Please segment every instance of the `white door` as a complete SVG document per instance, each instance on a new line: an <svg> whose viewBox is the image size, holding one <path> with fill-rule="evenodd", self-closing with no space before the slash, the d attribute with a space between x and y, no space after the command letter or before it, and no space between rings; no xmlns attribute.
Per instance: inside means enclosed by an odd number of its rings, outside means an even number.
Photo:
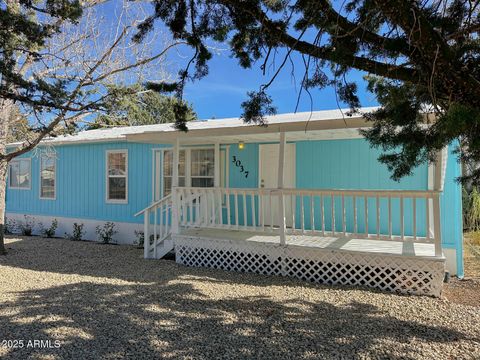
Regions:
<svg viewBox="0 0 480 360"><path fill-rule="evenodd" d="M278 172L279 150L279 144L260 144L259 181L259 187L262 188L273 189L278 187ZM284 178L284 188L295 188L295 144L286 144L285 153ZM273 197L271 207L269 203L264 205L265 225L271 225L272 219L273 217L273 225L278 226L278 212L279 208L278 197ZM292 211L295 207L290 198L285 198L286 223L289 228L292 224ZM266 201L265 197L263 200Z"/></svg>

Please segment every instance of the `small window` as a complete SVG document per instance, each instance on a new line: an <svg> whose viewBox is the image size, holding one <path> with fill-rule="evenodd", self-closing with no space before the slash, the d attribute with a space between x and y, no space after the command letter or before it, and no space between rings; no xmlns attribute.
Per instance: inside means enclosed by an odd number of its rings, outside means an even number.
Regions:
<svg viewBox="0 0 480 360"><path fill-rule="evenodd" d="M214 187L214 149L197 149L191 151L191 187Z"/></svg>
<svg viewBox="0 0 480 360"><path fill-rule="evenodd" d="M164 150L163 167L163 196L168 196L171 192L172 187L173 171L173 150ZM185 150L180 150L179 155L179 172L178 176L179 186L184 187L185 185L186 175L185 168L186 154Z"/></svg>
<svg viewBox="0 0 480 360"><path fill-rule="evenodd" d="M40 198L45 199L55 199L56 172L56 161L54 156L42 156L40 159Z"/></svg>
<svg viewBox="0 0 480 360"><path fill-rule="evenodd" d="M18 189L29 190L31 187L31 163L30 159L13 159L9 164L9 187L13 189Z"/></svg>
<svg viewBox="0 0 480 360"><path fill-rule="evenodd" d="M118 151L107 151L107 201L112 202L118 202L123 203L127 202L128 174L128 155L126 150L122 150Z"/></svg>

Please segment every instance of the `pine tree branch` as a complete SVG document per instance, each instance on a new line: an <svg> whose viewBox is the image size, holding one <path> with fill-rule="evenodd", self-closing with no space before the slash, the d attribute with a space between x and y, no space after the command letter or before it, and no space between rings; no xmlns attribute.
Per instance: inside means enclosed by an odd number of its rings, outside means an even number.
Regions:
<svg viewBox="0 0 480 360"><path fill-rule="evenodd" d="M380 62L365 57L357 56L352 54L335 52L331 47L314 45L308 42L303 41L299 41L294 37L290 35L275 23L259 8L254 8L243 4L234 0L223 0L222 2L226 5L249 15L256 19L262 26L269 36L290 48L292 48L304 54L312 56L321 59L338 63L377 75L403 81L412 82L416 81L417 74L415 69Z"/></svg>

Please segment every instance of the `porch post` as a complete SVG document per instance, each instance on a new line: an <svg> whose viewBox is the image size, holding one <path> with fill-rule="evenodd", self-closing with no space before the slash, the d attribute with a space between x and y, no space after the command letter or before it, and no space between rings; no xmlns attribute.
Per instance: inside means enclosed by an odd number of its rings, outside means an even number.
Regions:
<svg viewBox="0 0 480 360"><path fill-rule="evenodd" d="M434 230L435 252L435 256L443 256L442 243L441 222L440 199L440 192L443 191L443 149L437 152L435 164L434 175L434 189L436 192L433 199L433 220Z"/></svg>
<svg viewBox="0 0 480 360"><path fill-rule="evenodd" d="M220 187L220 145L218 142L214 144L214 187L216 188Z"/></svg>
<svg viewBox="0 0 480 360"><path fill-rule="evenodd" d="M286 140L286 136L285 132L281 132L280 135L279 152L278 175L278 181L277 181L279 192L279 224L280 244L285 246L286 242L286 235L285 237L286 228L285 205L283 187L284 189L284 172L285 154Z"/></svg>
<svg viewBox="0 0 480 360"><path fill-rule="evenodd" d="M179 230L178 204L177 190L178 184L179 157L180 146L179 139L180 138L176 138L173 149L173 157L172 190L171 194L172 198L172 234L178 234Z"/></svg>

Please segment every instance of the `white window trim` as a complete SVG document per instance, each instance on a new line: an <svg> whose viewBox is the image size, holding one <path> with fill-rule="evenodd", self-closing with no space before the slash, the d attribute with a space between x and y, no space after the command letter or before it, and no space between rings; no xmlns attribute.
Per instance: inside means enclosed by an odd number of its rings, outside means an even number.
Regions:
<svg viewBox="0 0 480 360"><path fill-rule="evenodd" d="M42 159L47 156L41 155L39 158L39 199L44 200L56 200L57 190L56 192L57 186L57 161L55 157L54 159L54 166L55 172L54 185L54 196L52 197L42 197Z"/></svg>
<svg viewBox="0 0 480 360"><path fill-rule="evenodd" d="M31 158L18 158L14 159L9 162L7 172L8 170L8 188L14 190L27 190L25 191L31 190L32 186L32 173L31 168L32 170L31 162ZM13 162L18 162L21 161L28 161L29 163L29 171L28 169L29 177L29 187L19 187L11 186L10 171L10 167Z"/></svg>
<svg viewBox="0 0 480 360"><path fill-rule="evenodd" d="M128 170L129 168L128 153L128 149L117 149L115 150L106 150L105 163L105 199L106 203L113 204L128 204L128 200L129 196L128 192L129 174ZM108 164L109 154L114 154L116 153L121 153L125 154L126 164L125 168L126 190L125 194L126 198L123 200L113 199L109 199L109 181L108 181L110 177L108 173ZM122 176L116 176L119 177L124 177Z"/></svg>

